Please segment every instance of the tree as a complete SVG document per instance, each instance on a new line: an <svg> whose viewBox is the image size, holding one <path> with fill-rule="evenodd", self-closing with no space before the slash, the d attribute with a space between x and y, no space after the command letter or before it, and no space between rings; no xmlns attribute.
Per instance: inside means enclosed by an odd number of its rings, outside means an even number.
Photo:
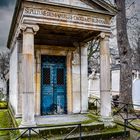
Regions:
<svg viewBox="0 0 140 140"><path fill-rule="evenodd" d="M6 81L6 76L9 71L9 53L7 52L1 52L0 55L0 79L4 81L5 83Z"/></svg>
<svg viewBox="0 0 140 140"><path fill-rule="evenodd" d="M139 20L140 11L138 9L136 0L130 0L132 1L127 0L127 5L129 5L127 9L128 13L127 11L128 15L127 13L127 23L128 35L131 48L133 52L133 60L132 58L133 69L135 69L139 71L140 71L140 18Z"/></svg>
<svg viewBox="0 0 140 140"><path fill-rule="evenodd" d="M100 41L99 37L97 37L92 40L93 41L88 42L88 72L89 74L92 73L93 68L96 72L98 71L99 73L99 66L100 68L99 59L100 55L99 54L99 49Z"/></svg>
<svg viewBox="0 0 140 140"><path fill-rule="evenodd" d="M125 4L125 0L115 0L115 2L119 10L119 11L116 18L117 36L117 41L119 53L120 59L120 101L126 103L132 103L132 53L128 39L127 32L127 24L126 15Z"/></svg>
<svg viewBox="0 0 140 140"><path fill-rule="evenodd" d="M1 92L0 90L0 94L1 98L0 99L4 99L4 98L8 99L8 95L6 95L4 91L6 91L7 87L7 78L6 78L9 71L9 53L7 52L1 52L0 55L0 80L3 82L4 88Z"/></svg>

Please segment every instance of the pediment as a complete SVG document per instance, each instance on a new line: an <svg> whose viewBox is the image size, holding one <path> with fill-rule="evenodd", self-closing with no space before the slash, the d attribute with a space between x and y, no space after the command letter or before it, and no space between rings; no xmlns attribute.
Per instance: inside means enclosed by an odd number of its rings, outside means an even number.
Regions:
<svg viewBox="0 0 140 140"><path fill-rule="evenodd" d="M70 7L83 9L84 10L88 10L96 12L104 13L109 14L113 14L113 16L116 12L116 8L115 8L111 5L110 5L106 2L102 0L26 0L29 1L42 3L51 4L57 4L57 5Z"/></svg>

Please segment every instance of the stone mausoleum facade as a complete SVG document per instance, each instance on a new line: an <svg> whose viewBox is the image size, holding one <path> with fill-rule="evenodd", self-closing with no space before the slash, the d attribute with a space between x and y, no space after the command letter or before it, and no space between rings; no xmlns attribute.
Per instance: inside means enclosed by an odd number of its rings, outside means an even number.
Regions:
<svg viewBox="0 0 140 140"><path fill-rule="evenodd" d="M22 117L21 125L26 126L36 125L35 116L51 115L85 113L88 111L88 73L87 69L88 65L87 58L87 42L97 37L101 39L100 49L101 73L101 83L100 87L101 93L101 115L103 120L111 120L110 85L110 62L109 47L110 25L111 18L115 15L116 11L114 8L102 0L23 0L17 0L16 6L8 39L8 47L11 53L10 62L10 96L9 98L10 106L14 113L15 117Z"/></svg>

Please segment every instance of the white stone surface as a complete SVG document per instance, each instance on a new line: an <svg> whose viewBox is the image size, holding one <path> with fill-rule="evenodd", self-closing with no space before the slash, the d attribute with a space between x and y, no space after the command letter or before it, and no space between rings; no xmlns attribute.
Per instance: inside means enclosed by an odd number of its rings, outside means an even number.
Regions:
<svg viewBox="0 0 140 140"><path fill-rule="evenodd" d="M11 52L10 63L10 69L9 76L10 74L10 79L9 84L10 82L9 92L10 92L9 96L9 100L12 107L16 116L17 112L17 108L18 94L18 48L17 44L16 44L13 49L12 54Z"/></svg>
<svg viewBox="0 0 140 140"><path fill-rule="evenodd" d="M137 104L135 105L134 106L135 111L136 110L140 110L140 78L139 80L138 78L134 80L133 83L132 92L133 90L132 94L133 104ZM139 106L136 106L137 105Z"/></svg>
<svg viewBox="0 0 140 140"><path fill-rule="evenodd" d="M114 70L110 73L112 74L111 83L111 91L112 95L119 95L120 83L120 70Z"/></svg>
<svg viewBox="0 0 140 140"><path fill-rule="evenodd" d="M22 99L23 87L22 74L23 76L22 71L22 41L21 40L17 40L18 50L18 97L17 106L18 104L17 108L17 112L16 116L19 117L21 117L22 111Z"/></svg>
<svg viewBox="0 0 140 140"><path fill-rule="evenodd" d="M34 50L34 32L38 30L40 28L36 25L24 25L20 27L23 31L23 43L22 60L22 71L23 75L22 77L23 83L23 87L22 104L22 120L21 125L24 126L34 126L36 124L34 116L35 114L35 67Z"/></svg>
<svg viewBox="0 0 140 140"><path fill-rule="evenodd" d="M87 55L87 47L83 47L82 45L81 50L81 96L82 94L81 103L81 108L82 106L81 110L82 108L81 112L83 113L88 111L88 70L87 72L88 68L88 64L87 60L88 62Z"/></svg>
<svg viewBox="0 0 140 140"><path fill-rule="evenodd" d="M101 77L97 76L98 74L96 75L93 77L91 79L89 75L88 84L88 93L90 97L90 94L97 97L100 97L100 78ZM120 84L119 86L120 80L120 70L114 70L112 71L111 72L111 93L112 97L114 95L119 95L119 88Z"/></svg>
<svg viewBox="0 0 140 140"><path fill-rule="evenodd" d="M81 109L81 103L80 99L81 101L80 92L80 65L72 65L72 87L73 101L73 113L80 113Z"/></svg>
<svg viewBox="0 0 140 140"><path fill-rule="evenodd" d="M53 3L64 4L73 6L77 6L83 8L85 8L94 9L80 0L40 0L40 2L49 2ZM38 0L34 0L36 1Z"/></svg>
<svg viewBox="0 0 140 140"><path fill-rule="evenodd" d="M87 121L91 119L89 118L85 115L79 114L75 114L77 115L52 115L46 116L36 117L37 126L38 125L47 124L48 126L48 124L52 125L56 125L70 123L76 123L84 121Z"/></svg>
<svg viewBox="0 0 140 140"><path fill-rule="evenodd" d="M91 94L92 95L99 98L100 96L100 81L99 76L95 75L92 77L91 78L89 74L88 85L88 94L89 98Z"/></svg>
<svg viewBox="0 0 140 140"><path fill-rule="evenodd" d="M23 110L22 119L21 126L32 126L36 125L34 115L34 108L33 104L34 102L34 98L32 94L30 94L24 93L23 96L23 101L22 99L23 102L22 107L23 105L22 112Z"/></svg>
<svg viewBox="0 0 140 140"><path fill-rule="evenodd" d="M102 121L106 123L106 119L108 123L109 119L110 121L111 122L107 124L110 125L112 121L111 116L111 96L110 92L111 88L110 89L111 84L110 73L110 60L109 43L109 38L106 34L102 33L104 34L101 34L102 40L101 38L100 54L100 79L101 77L100 86L100 91L101 105L101 109L100 107L101 113L101 117Z"/></svg>

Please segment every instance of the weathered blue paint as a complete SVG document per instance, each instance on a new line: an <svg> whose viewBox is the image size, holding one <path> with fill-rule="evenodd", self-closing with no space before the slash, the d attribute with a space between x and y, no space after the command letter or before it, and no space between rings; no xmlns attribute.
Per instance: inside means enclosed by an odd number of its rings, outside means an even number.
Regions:
<svg viewBox="0 0 140 140"><path fill-rule="evenodd" d="M42 56L41 73L41 111L42 115L53 114L62 114L66 113L67 109L66 104L66 59L65 57L55 56Z"/></svg>

